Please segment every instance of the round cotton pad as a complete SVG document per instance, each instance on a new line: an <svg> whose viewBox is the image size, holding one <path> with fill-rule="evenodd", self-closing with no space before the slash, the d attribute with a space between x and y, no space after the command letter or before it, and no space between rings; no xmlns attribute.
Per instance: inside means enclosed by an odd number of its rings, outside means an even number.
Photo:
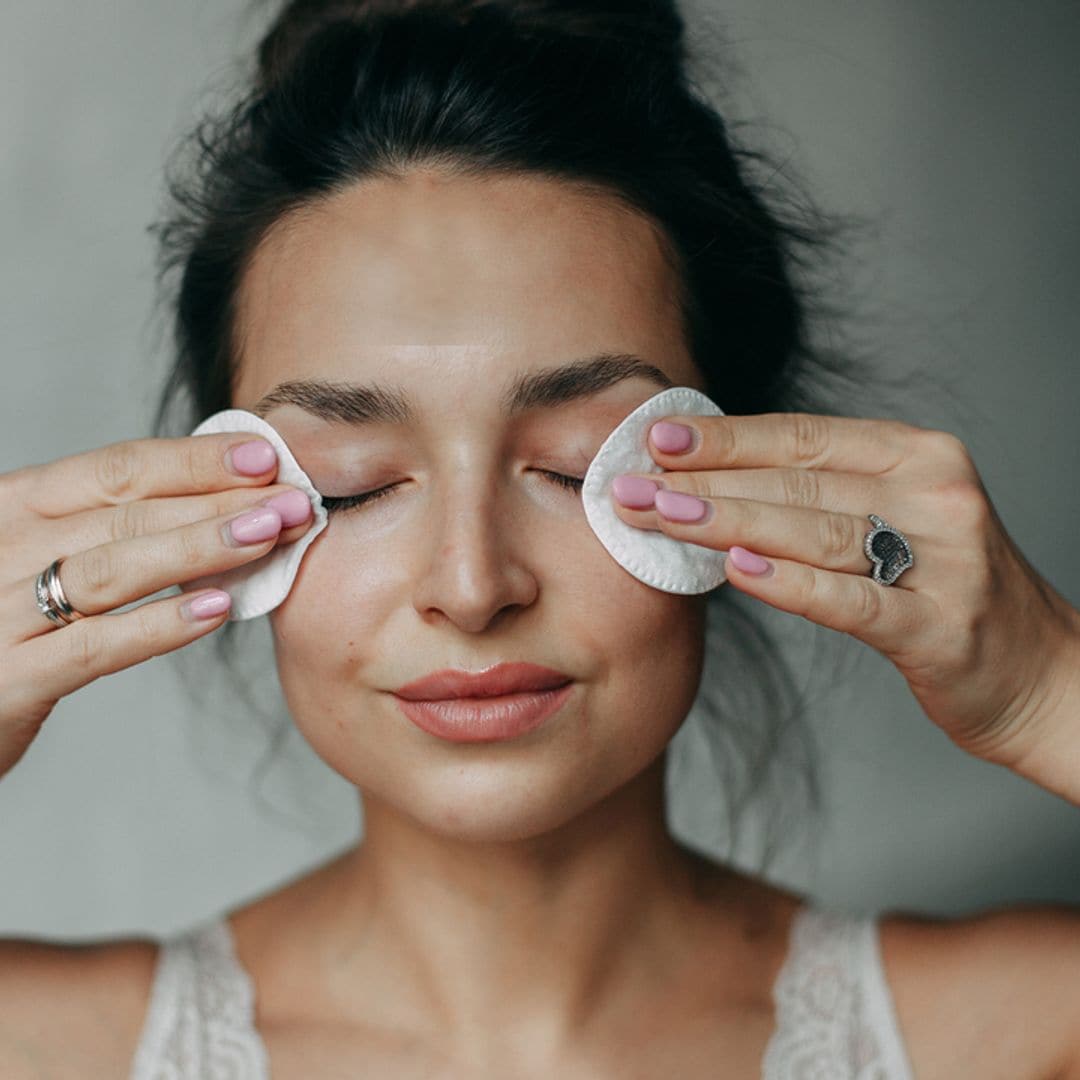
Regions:
<svg viewBox="0 0 1080 1080"><path fill-rule="evenodd" d="M274 446L279 460L276 482L292 485L308 494L313 504L313 523L302 537L288 545L275 547L261 558L224 573L184 583L179 587L185 592L210 587L223 589L232 596L229 621L242 621L263 615L280 605L288 594L297 575L301 561L311 543L326 527L328 518L320 495L299 465L279 433L265 420L246 410L231 409L216 413L201 423L191 434L195 436L237 431L251 432L264 438Z"/></svg>
<svg viewBox="0 0 1080 1080"><path fill-rule="evenodd" d="M725 563L727 553L677 539L660 532L640 529L628 524L617 515L610 488L615 477L624 473L641 474L666 471L652 457L647 444L648 430L656 419L671 415L725 415L722 410L703 393L688 387L671 387L649 398L626 417L609 435L592 461L584 478L582 496L587 521L599 540L616 561L635 578L658 590L678 594L699 594L709 591L726 581Z"/></svg>

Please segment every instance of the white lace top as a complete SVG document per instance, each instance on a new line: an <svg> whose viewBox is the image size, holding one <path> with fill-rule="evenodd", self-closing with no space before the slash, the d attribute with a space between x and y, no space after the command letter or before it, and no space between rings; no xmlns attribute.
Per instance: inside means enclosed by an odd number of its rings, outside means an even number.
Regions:
<svg viewBox="0 0 1080 1080"><path fill-rule="evenodd" d="M772 989L777 1019L762 1062L762 1080L915 1080L906 1054L881 961L876 917L853 916L804 905L791 922L789 949ZM252 982L236 958L230 927L225 918L217 918L163 941L158 955L148 1009L128 1080L269 1080L270 1070L265 1048L254 1024L255 1008Z"/></svg>

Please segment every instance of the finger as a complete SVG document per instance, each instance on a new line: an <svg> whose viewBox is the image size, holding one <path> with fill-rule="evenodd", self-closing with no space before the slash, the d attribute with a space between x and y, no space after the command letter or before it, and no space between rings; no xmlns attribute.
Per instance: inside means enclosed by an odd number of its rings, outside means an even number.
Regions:
<svg viewBox="0 0 1080 1080"><path fill-rule="evenodd" d="M225 515L233 515L258 506L271 504L283 514L283 532L279 542L291 543L305 533L311 522L311 502L303 491L289 486L273 484L249 489L240 488L211 494L146 499L84 511L58 519L27 525L26 542L17 544L5 569L5 577L16 579L38 572L54 559L111 542L143 535L155 534Z"/></svg>
<svg viewBox="0 0 1080 1080"><path fill-rule="evenodd" d="M896 586L882 586L868 576L859 576L820 569L801 562L770 557L773 568L767 575L755 575L739 570L730 557L724 562L728 582L740 590L780 609L803 617L820 625L851 635L887 656L901 653L909 647L920 626L936 625L939 618L937 606L924 595Z"/></svg>
<svg viewBox="0 0 1080 1080"><path fill-rule="evenodd" d="M856 473L799 468L771 467L767 468L682 471L677 469L661 473L626 474L654 482L659 487L705 497L751 498L762 502L859 514L865 506L868 512L894 498L895 487L878 478Z"/></svg>
<svg viewBox="0 0 1080 1080"><path fill-rule="evenodd" d="M232 518L224 517L169 531L106 544L74 554L64 561L58 571L63 591L72 607L86 617L108 612L172 586L249 563L273 549L280 533L281 516L272 508L260 508ZM51 631L55 627L37 607L34 576L4 587L0 607L4 621L0 628L7 640L19 641ZM17 616L16 626L7 622Z"/></svg>
<svg viewBox="0 0 1080 1080"><path fill-rule="evenodd" d="M146 659L172 651L212 631L225 621L228 609L206 618L184 615L195 601L220 594L218 590L205 590L191 595L175 596L149 602L125 612L83 619L16 646L12 656L24 684L31 687L39 701L48 705L100 677L134 665Z"/></svg>
<svg viewBox="0 0 1080 1080"><path fill-rule="evenodd" d="M867 574L874 566L865 553L865 536L874 528L867 518L807 508L784 506L748 499L702 498L662 489L657 493L654 510L626 511L635 518L623 518L638 527L652 527L678 539L725 551L738 544L763 555L794 559L823 569L852 574ZM904 587L918 588L919 567L914 566L905 572ZM931 544L926 538L911 536L908 540L922 552Z"/></svg>
<svg viewBox="0 0 1080 1080"><path fill-rule="evenodd" d="M186 495L265 484L277 474L277 456L272 444L248 432L207 435L127 440L17 471L8 478L24 504L43 517L54 518L90 509L152 497Z"/></svg>
<svg viewBox="0 0 1080 1080"><path fill-rule="evenodd" d="M666 453L657 442L669 429L656 430L656 423L650 427L648 445L654 459L668 469L705 469L771 466L796 466L815 469L833 469L875 475L895 469L910 453L913 439L921 429L891 419L864 419L804 413L769 413L740 416L671 416L656 422L681 425L693 431L693 446L683 453Z"/></svg>
<svg viewBox="0 0 1080 1080"><path fill-rule="evenodd" d="M656 508L633 510L616 504L616 513L631 526L651 531L659 531L682 541L724 552L738 544L763 555L791 558L825 569L859 575L869 573L873 565L865 553L865 535L873 529L870 521L849 515L735 499L702 499L679 492L661 490L657 495ZM914 566L905 572L904 588L918 588L920 569ZM924 551L927 542L924 538L909 537L914 546Z"/></svg>

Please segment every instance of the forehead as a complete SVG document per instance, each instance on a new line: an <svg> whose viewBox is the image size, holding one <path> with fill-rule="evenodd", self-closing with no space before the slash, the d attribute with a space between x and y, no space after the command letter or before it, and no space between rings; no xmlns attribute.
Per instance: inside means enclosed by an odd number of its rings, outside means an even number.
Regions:
<svg viewBox="0 0 1080 1080"><path fill-rule="evenodd" d="M278 383L300 378L351 379L382 374L400 382L438 378L444 396L458 376L498 390L517 373L585 355L623 351L641 354L683 386L701 382L685 349L676 278L657 228L609 195L582 189L559 180L533 176L462 178L419 169L402 178L365 180L290 214L264 237L245 274L236 304L234 406L248 408Z"/></svg>

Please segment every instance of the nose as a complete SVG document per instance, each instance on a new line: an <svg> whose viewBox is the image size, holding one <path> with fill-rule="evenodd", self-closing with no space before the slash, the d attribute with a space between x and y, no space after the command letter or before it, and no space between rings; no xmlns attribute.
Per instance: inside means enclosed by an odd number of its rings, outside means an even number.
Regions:
<svg viewBox="0 0 1080 1080"><path fill-rule="evenodd" d="M534 602L538 589L536 577L526 562L527 526L520 512L516 512L510 495L494 477L461 476L445 485L431 507L430 538L423 571L415 588L414 605L423 618L443 617L468 633L482 632L514 608L524 608Z"/></svg>

